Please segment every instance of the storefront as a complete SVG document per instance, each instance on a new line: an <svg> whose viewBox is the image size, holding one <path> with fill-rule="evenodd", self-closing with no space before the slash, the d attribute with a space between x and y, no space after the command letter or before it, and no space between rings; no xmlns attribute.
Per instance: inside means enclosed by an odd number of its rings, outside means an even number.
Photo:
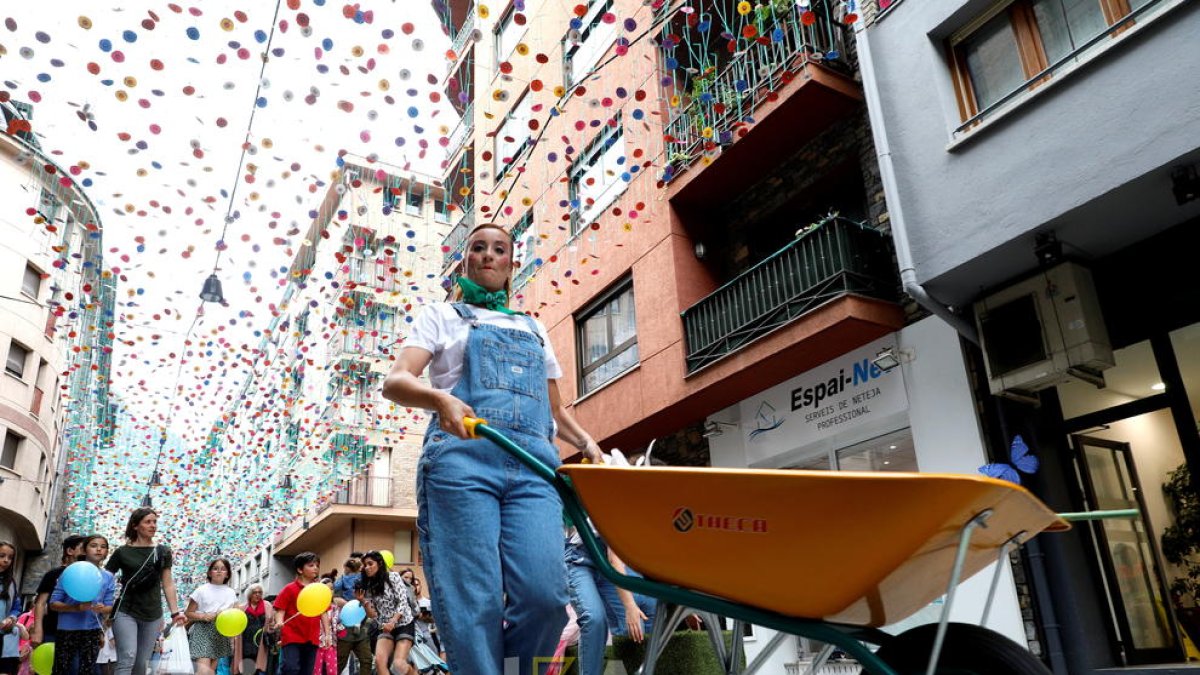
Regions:
<svg viewBox="0 0 1200 675"><path fill-rule="evenodd" d="M960 338L948 325L937 319L925 319L761 392L709 417L706 425L712 466L799 469L975 473L987 461ZM1011 571L1006 567L987 626L1025 645L1027 632ZM979 623L991 578L990 569L963 583L956 599L952 620ZM821 513L797 513L796 518L813 520L812 555L837 556L839 547L836 533L824 532L818 525ZM783 664L806 652L804 643L780 648L773 672L783 672ZM897 630L936 620L941 606L936 604L897 626ZM752 659L771 634L756 628L755 637L747 643L748 657Z"/></svg>
<svg viewBox="0 0 1200 675"><path fill-rule="evenodd" d="M1200 284L1195 283L1193 253L1200 240L1195 224L1185 224L1103 259L1089 263L1116 365L1104 370L1102 387L1075 378L1040 392L1034 401L1003 399L978 390L984 425L994 440L1022 432L1041 461L1039 472L1026 478L1027 486L1057 510L1138 509L1138 517L1080 525L1066 535L1038 538L1039 555L1028 559L1048 660L1055 672L1088 673L1104 667L1175 663L1200 655L1188 641L1197 642L1197 595L1185 588L1189 569L1168 562L1173 550L1200 551L1196 535L1171 538L1180 507L1169 491L1190 465L1200 468ZM974 353L975 366L982 371L982 354Z"/></svg>

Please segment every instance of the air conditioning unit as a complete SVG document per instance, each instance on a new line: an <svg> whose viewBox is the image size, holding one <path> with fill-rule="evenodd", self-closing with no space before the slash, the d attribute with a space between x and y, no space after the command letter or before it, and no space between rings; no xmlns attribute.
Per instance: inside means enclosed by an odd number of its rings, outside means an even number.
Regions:
<svg viewBox="0 0 1200 675"><path fill-rule="evenodd" d="M1035 392L1064 382L1073 377L1104 386L1103 370L1116 365L1090 271L1076 263L1064 262L979 300L974 306L991 392Z"/></svg>

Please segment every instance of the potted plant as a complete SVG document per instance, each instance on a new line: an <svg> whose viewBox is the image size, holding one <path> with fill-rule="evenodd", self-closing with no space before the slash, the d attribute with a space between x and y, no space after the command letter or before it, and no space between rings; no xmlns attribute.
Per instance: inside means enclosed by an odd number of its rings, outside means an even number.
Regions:
<svg viewBox="0 0 1200 675"><path fill-rule="evenodd" d="M1200 498L1193 487L1188 467L1185 462L1170 473L1162 488L1174 517L1174 523L1164 529L1161 538L1161 545L1164 558L1178 569L1181 575L1171 581L1170 588L1175 611L1181 625L1194 643L1200 644Z"/></svg>

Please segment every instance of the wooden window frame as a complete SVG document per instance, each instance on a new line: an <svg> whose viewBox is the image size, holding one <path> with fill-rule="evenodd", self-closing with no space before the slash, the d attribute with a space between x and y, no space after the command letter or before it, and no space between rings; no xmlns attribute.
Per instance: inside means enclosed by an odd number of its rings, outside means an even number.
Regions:
<svg viewBox="0 0 1200 675"><path fill-rule="evenodd" d="M1026 79L1024 86L1027 91L1031 91L1052 79L1052 74L1048 73L1038 79L1033 78L1050 67L1044 44L1033 9L1033 0L1015 0L999 9L994 9L978 17L946 41L947 59L950 69L960 120L965 123L979 115L980 111L969 68L964 43L994 17L1001 14L1006 15L1017 46L1017 55ZM1099 4L1106 23L1111 30L1109 38L1115 38L1134 24L1128 17L1132 10L1129 0L1092 0ZM1123 25L1115 29L1111 27L1123 21ZM971 126L977 126L981 121L976 119Z"/></svg>

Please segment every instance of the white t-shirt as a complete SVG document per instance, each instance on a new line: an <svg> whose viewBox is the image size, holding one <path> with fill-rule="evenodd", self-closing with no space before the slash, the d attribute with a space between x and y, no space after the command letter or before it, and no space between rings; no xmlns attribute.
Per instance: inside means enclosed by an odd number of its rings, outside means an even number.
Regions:
<svg viewBox="0 0 1200 675"><path fill-rule="evenodd" d="M221 584L204 583L195 589L189 598L197 603L197 612L206 613L214 613L235 606L237 602L237 593L227 585Z"/></svg>
<svg viewBox="0 0 1200 675"><path fill-rule="evenodd" d="M431 384L436 389L449 392L461 378L465 350L470 328L469 322L458 315L453 306L448 303L429 304L418 314L404 343L406 347L418 347L434 355L427 369ZM478 323L530 332L529 317L522 315L513 315L472 306L471 309L478 319ZM548 379L559 379L563 373L545 329L541 324L535 320L538 332L541 336L544 344L546 374Z"/></svg>

